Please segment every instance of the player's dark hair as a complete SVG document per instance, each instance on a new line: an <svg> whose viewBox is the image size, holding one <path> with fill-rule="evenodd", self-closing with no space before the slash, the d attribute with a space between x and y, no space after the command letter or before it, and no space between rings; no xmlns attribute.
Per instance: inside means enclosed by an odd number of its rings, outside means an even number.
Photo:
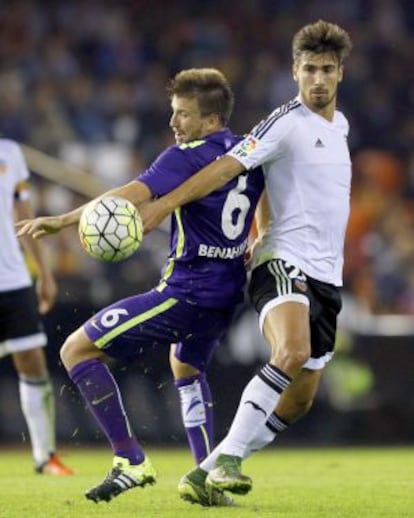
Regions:
<svg viewBox="0 0 414 518"><path fill-rule="evenodd" d="M203 117L211 114L217 114L222 124L226 125L232 113L234 102L234 94L228 81L224 75L219 70L212 68L194 68L181 71L175 75L167 87L167 91L171 97L174 95L197 99L200 111Z"/></svg>
<svg viewBox="0 0 414 518"><path fill-rule="evenodd" d="M296 63L302 54L308 52L317 54L326 53L332 53L336 55L339 64L341 65L352 49L352 43L349 34L343 29L337 25L323 20L320 20L315 23L304 26L296 33L293 39L292 46L293 59Z"/></svg>

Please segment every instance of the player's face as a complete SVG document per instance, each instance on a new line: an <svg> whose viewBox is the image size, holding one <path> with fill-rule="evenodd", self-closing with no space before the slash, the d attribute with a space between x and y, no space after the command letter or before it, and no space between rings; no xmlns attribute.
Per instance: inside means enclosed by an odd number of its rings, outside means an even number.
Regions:
<svg viewBox="0 0 414 518"><path fill-rule="evenodd" d="M198 102L196 98L189 98L173 95L171 102L172 114L170 120L170 126L173 130L175 139L177 144L185 143L197 139L201 138L211 132L211 116L202 116L199 107Z"/></svg>
<svg viewBox="0 0 414 518"><path fill-rule="evenodd" d="M313 111L331 120L335 109L338 84L342 79L343 75L343 68L338 62L335 54L330 53L316 54L308 52L302 54L299 59L294 65L293 70L294 79L298 84L300 96L305 105Z"/></svg>

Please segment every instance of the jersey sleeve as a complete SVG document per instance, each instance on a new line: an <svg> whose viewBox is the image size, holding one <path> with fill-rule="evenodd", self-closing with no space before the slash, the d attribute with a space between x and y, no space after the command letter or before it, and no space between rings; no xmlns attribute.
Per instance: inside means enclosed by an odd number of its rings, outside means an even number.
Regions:
<svg viewBox="0 0 414 518"><path fill-rule="evenodd" d="M245 168L249 170L262 165L270 161L274 161L284 155L284 147L283 142L285 138L293 129L293 121L287 114L283 114L280 109L277 109L253 128L249 134L244 139L227 153L240 162Z"/></svg>
<svg viewBox="0 0 414 518"><path fill-rule="evenodd" d="M24 157L21 149L19 145L15 142L9 141L10 150L11 164L15 181L15 196L14 194L16 200L27 200L30 196L29 184L28 182L30 174Z"/></svg>
<svg viewBox="0 0 414 518"><path fill-rule="evenodd" d="M13 158L13 166L15 177L18 182L23 182L28 180L30 175L26 162L21 149L19 145L13 142L10 142L11 150L11 155Z"/></svg>
<svg viewBox="0 0 414 518"><path fill-rule="evenodd" d="M191 161L185 158L183 151L176 146L172 146L163 152L151 165L151 166L135 179L145 184L151 191L154 196L161 196L173 190L190 177L194 173L194 168Z"/></svg>

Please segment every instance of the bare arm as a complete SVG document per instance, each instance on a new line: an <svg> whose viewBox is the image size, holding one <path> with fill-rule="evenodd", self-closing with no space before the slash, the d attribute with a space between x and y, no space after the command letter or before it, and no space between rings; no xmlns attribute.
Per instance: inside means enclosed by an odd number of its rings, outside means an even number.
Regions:
<svg viewBox="0 0 414 518"><path fill-rule="evenodd" d="M25 236L21 240L22 245L34 261L37 271L36 289L38 300L38 309L41 314L48 312L54 305L57 294L57 286L51 269L41 248L37 242L29 236ZM15 210L17 218L30 218L34 216L31 202L27 200L17 200L15 203Z"/></svg>
<svg viewBox="0 0 414 518"><path fill-rule="evenodd" d="M269 226L270 221L271 217L266 188L264 189L262 194L257 205L255 213L255 224L257 232L256 240L261 241Z"/></svg>
<svg viewBox="0 0 414 518"><path fill-rule="evenodd" d="M250 228L248 247L245 256L245 261L246 267L250 267L252 260L255 247L261 243L263 237L267 230L271 219L266 189L264 189L255 210L255 214L251 229Z"/></svg>
<svg viewBox="0 0 414 518"><path fill-rule="evenodd" d="M83 210L87 204L85 204L69 212L55 216L41 217L30 219L24 219L15 224L19 238L25 235L30 235L36 239L46 235L56 233L66 227L78 224L80 218ZM152 193L144 183L135 180L127 184L110 190L95 199L96 200L109 196L119 196L127 199L135 205L138 205L151 198Z"/></svg>
<svg viewBox="0 0 414 518"><path fill-rule="evenodd" d="M174 211L178 207L187 203L205 196L224 185L233 178L237 176L245 170L242 164L230 156L226 155L214 161L202 169L178 187L166 195L153 202L146 205L140 209L145 231L148 232L158 226L162 220Z"/></svg>

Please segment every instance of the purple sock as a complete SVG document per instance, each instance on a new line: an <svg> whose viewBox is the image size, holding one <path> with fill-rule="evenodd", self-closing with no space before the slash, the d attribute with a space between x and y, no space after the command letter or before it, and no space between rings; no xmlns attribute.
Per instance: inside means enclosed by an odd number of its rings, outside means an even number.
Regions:
<svg viewBox="0 0 414 518"><path fill-rule="evenodd" d="M211 452L213 444L213 406L211 392L205 374L201 373L190 377L174 381L179 392L181 405L182 417L191 451L197 465Z"/></svg>
<svg viewBox="0 0 414 518"><path fill-rule="evenodd" d="M116 456L127 458L131 464L138 464L142 462L145 456L136 438L132 432L126 415L120 393L116 382L106 365L98 359L82 361L68 372L69 377L75 383L86 402L90 411L109 441Z"/></svg>

